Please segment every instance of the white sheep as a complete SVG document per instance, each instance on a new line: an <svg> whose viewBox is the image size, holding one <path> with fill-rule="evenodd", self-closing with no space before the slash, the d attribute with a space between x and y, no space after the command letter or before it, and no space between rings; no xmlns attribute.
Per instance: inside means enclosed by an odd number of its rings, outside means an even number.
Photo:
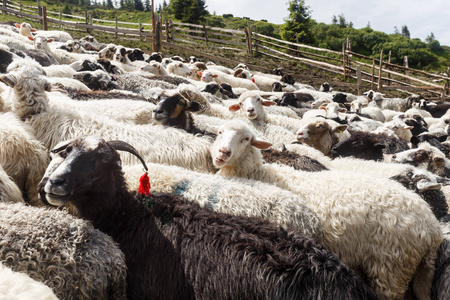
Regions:
<svg viewBox="0 0 450 300"><path fill-rule="evenodd" d="M21 118L26 119L34 130L37 138L49 149L54 147L58 142L89 134L110 139L121 139L134 144L147 161L154 162L172 164L195 170L214 173L215 169L209 158L209 140L195 137L183 131L158 125L137 125L118 122L110 118L93 113L91 114L68 108L64 108L64 104L60 105L49 105L49 100L45 90L48 85L42 69L39 65L22 65L20 61L10 66L12 70L7 74L2 76L14 89L14 112ZM122 153L123 163L137 163L136 159L132 154Z"/></svg>
<svg viewBox="0 0 450 300"><path fill-rule="evenodd" d="M2 238L2 243L0 249L0 261L15 272L23 272L35 280L42 282L52 289L56 296L61 299L126 299L126 279L127 273L124 254L120 250L111 237L95 229L91 223L68 214L60 210L28 206L18 203L12 204L0 203L0 234Z"/></svg>
<svg viewBox="0 0 450 300"><path fill-rule="evenodd" d="M21 203L25 203L22 197L22 194L19 188L16 184L9 176L4 170L0 163L0 202L10 202L12 203L16 202Z"/></svg>
<svg viewBox="0 0 450 300"><path fill-rule="evenodd" d="M339 171L306 172L296 171L289 167L271 164L262 165L261 152L256 148L265 149L271 145L261 140L243 121L227 121L218 130L218 136L211 148L211 153L215 166L219 168L218 174L225 176L235 176L263 181L293 191L305 200L322 219L325 237L324 244L351 267L360 271L368 278L370 285L376 293L379 299L402 299L410 281L414 280L413 289L419 299L429 299L437 247L443 239L438 222L425 202L415 193L392 181L381 178L376 179L363 173ZM345 177L345 184L341 183Z"/></svg>
<svg viewBox="0 0 450 300"><path fill-rule="evenodd" d="M31 127L20 120L14 113L9 112L7 113L0 113L0 164L8 175L13 179L22 192L26 201L32 205L38 206L43 205L38 196L37 186L44 173L49 161L49 156L47 150L42 143L37 140Z"/></svg>
<svg viewBox="0 0 450 300"><path fill-rule="evenodd" d="M62 42L66 42L70 40L73 40L72 36L68 33L64 31L59 31L37 30L31 27L31 25L27 23L24 22L20 24L16 23L15 25L19 28L19 33L24 36L29 37L33 37L33 35L40 35L47 38L52 38L58 41Z"/></svg>
<svg viewBox="0 0 450 300"><path fill-rule="evenodd" d="M0 262L0 299L17 300L37 299L42 300L59 300L49 287L42 283L34 280L29 276L24 273L15 272L5 266Z"/></svg>
<svg viewBox="0 0 450 300"><path fill-rule="evenodd" d="M251 81L246 79L240 78L235 77L231 75L221 73L214 70L212 70L208 69L208 70L203 71L201 77L201 81L208 83L211 82L216 81L218 84L225 83L229 84L231 87L236 88L245 88L248 90L259 90L259 88Z"/></svg>
<svg viewBox="0 0 450 300"><path fill-rule="evenodd" d="M381 109L377 107L368 107L362 104L357 100L351 101L351 105L350 112L355 112L359 114L365 114L369 116L374 120L384 123L386 120L386 118Z"/></svg>
<svg viewBox="0 0 450 300"><path fill-rule="evenodd" d="M151 191L159 192L174 193L191 201L197 202L202 206L220 212L237 215L254 216L263 218L276 223L286 229L290 229L313 237L320 241L323 237L322 226L316 215L306 206L301 198L290 192L261 182L239 178L226 178L215 175L196 172L184 169L180 167L157 164L147 164L150 171ZM124 167L125 177L130 188L137 190L140 176L142 175L142 164Z"/></svg>
<svg viewBox="0 0 450 300"><path fill-rule="evenodd" d="M183 63L178 61L174 61L174 62L169 63L166 68L168 73L171 74L183 77L187 77L192 75L192 71L191 70L187 65Z"/></svg>

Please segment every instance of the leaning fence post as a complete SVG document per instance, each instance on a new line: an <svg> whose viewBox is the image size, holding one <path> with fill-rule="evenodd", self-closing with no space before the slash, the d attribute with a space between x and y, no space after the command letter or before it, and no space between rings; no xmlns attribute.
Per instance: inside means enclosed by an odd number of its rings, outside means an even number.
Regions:
<svg viewBox="0 0 450 300"><path fill-rule="evenodd" d="M372 70L372 74L371 85L372 90L374 86L375 70L375 59L373 59Z"/></svg>
<svg viewBox="0 0 450 300"><path fill-rule="evenodd" d="M255 53L258 53L258 35L257 30L255 24L253 24L253 31L254 39Z"/></svg>
<svg viewBox="0 0 450 300"><path fill-rule="evenodd" d="M204 35L205 39L205 43L208 48L208 39L207 32L205 24L203 24Z"/></svg>
<svg viewBox="0 0 450 300"><path fill-rule="evenodd" d="M7 0L3 0L3 8L6 9L7 7ZM3 10L2 13L6 15L7 14L6 10Z"/></svg>
<svg viewBox="0 0 450 300"><path fill-rule="evenodd" d="M59 7L59 23L60 21L59 25L59 29L62 29L62 24L61 20L62 22L62 17L61 4Z"/></svg>
<svg viewBox="0 0 450 300"><path fill-rule="evenodd" d="M138 21L138 25L139 37L139 41L141 41L142 35L142 29L141 20L139 17Z"/></svg>
<svg viewBox="0 0 450 300"><path fill-rule="evenodd" d="M342 43L342 64L343 70L344 82L346 79L347 74L346 69L346 56L345 49L346 43L345 45L345 40L343 40Z"/></svg>
<svg viewBox="0 0 450 300"><path fill-rule="evenodd" d="M381 50L380 57L379 71L378 84L378 88L377 88L380 92L382 88L382 68L383 54L383 50Z"/></svg>
<svg viewBox="0 0 450 300"><path fill-rule="evenodd" d="M252 40L251 33L250 22L248 22L248 28L244 28L244 31L246 35L247 45L248 49L248 53L251 55L253 53L252 48Z"/></svg>

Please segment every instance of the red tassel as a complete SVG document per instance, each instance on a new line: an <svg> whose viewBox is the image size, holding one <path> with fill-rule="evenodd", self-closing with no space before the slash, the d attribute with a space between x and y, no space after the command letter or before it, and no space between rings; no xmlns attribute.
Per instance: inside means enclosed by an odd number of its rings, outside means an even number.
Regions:
<svg viewBox="0 0 450 300"><path fill-rule="evenodd" d="M147 172L145 172L140 178L139 182L140 180L139 192L141 195L145 195L150 196L150 190L151 186L149 178Z"/></svg>

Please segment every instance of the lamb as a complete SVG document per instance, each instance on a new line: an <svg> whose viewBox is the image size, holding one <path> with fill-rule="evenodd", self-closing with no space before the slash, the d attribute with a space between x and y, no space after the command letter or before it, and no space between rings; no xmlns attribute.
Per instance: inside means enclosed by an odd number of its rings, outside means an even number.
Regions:
<svg viewBox="0 0 450 300"><path fill-rule="evenodd" d="M168 63L167 70L169 74L171 74L183 77L187 77L192 75L192 72L190 68L189 70L189 67L183 63L178 61L176 61L169 64Z"/></svg>
<svg viewBox="0 0 450 300"><path fill-rule="evenodd" d="M172 194L154 193L150 196L148 191L142 190L140 195L134 194L126 189L119 156L115 149L135 152L130 145L87 137L66 143L52 150L55 155L40 185L40 192L49 203L58 206L69 201L76 206L82 218L92 221L95 227L109 234L118 242L126 257L128 270L128 299L166 298L177 299L207 299L216 298L241 299L251 297L270 299L281 297L285 299L304 298L316 298L329 299L342 298L373 299L374 297L365 285L344 265L332 254L308 238L278 228L260 219L246 218L211 212ZM90 184L86 185L86 177L95 178ZM98 164L100 154L103 164ZM314 268L310 261L319 266Z"/></svg>
<svg viewBox="0 0 450 300"><path fill-rule="evenodd" d="M271 92L273 89L273 84L278 81L270 77L262 75L252 74L247 70L239 68L234 71L233 76L250 80L255 83L258 88L262 91Z"/></svg>
<svg viewBox="0 0 450 300"><path fill-rule="evenodd" d="M160 64L162 63L152 60L147 64L140 67L140 70L151 73L157 75L166 76L170 75L169 74L165 68Z"/></svg>
<svg viewBox="0 0 450 300"><path fill-rule="evenodd" d="M14 272L9 268L5 267L0 261L0 297L3 299L16 300L31 299L54 300L58 300L58 299L51 289L42 283L36 281L31 278L24 273Z"/></svg>
<svg viewBox="0 0 450 300"><path fill-rule="evenodd" d="M38 198L37 189L37 185L42 177L49 162L49 156L46 148L35 137L31 127L25 124L11 111L6 113L0 113L0 164L8 175L12 178L15 183L22 192L24 200L28 203L35 206L43 205L42 201Z"/></svg>
<svg viewBox="0 0 450 300"><path fill-rule="evenodd" d="M65 108L63 103L58 106L58 101L54 101L49 106L49 100L44 89L50 87L43 75L43 71L39 65L21 65L21 61L14 65L10 65L11 69L8 74L2 76L8 84L14 88L14 112L34 129L36 138L42 142L49 150L61 141L75 138L81 135L91 134L116 139L120 138L138 144L139 150L148 161L178 165L189 169L207 172L214 172L215 168L209 158L209 147L210 143L207 139L197 138L182 131L168 127L163 127L159 125L138 125L121 123L101 115ZM135 163L136 157L128 155L121 158L127 163Z"/></svg>
<svg viewBox="0 0 450 300"><path fill-rule="evenodd" d="M95 229L90 223L76 218L63 211L26 206L20 203L14 204L0 203L0 233L4 242L0 248L0 261L15 272L23 272L29 275L33 279L44 283L52 289L57 297L63 299L125 299L127 270L124 256L112 238Z"/></svg>
<svg viewBox="0 0 450 300"><path fill-rule="evenodd" d="M338 171L306 172L296 171L286 166L262 164L260 149L265 149L271 145L262 140L242 121L226 121L218 130L218 135L211 147L211 156L216 167L220 169L217 174L224 176L234 176L258 180L291 190L305 199L322 219L325 235L324 245L336 253L353 268L361 271L376 293L379 299L402 299L410 281L414 278L413 289L418 298L429 299L432 277L434 272L433 263L437 248L442 240L442 235L437 221L427 204L417 195L391 180L380 178L374 181L372 177L362 173ZM412 247L411 240L417 241L416 247ZM341 178L346 178L346 184L342 185ZM391 227L393 216L396 225ZM321 188L323 184L327 185L326 189ZM420 233L427 232L426 236ZM316 193L319 188L321 193Z"/></svg>
<svg viewBox="0 0 450 300"><path fill-rule="evenodd" d="M209 69L202 72L201 77L201 81L208 83L211 82L215 81L219 84L223 83L227 83L228 84L234 88L245 88L248 90L259 90L259 89L252 81L241 78L238 78L231 75L220 73L215 70L211 70L209 67Z"/></svg>
<svg viewBox="0 0 450 300"><path fill-rule="evenodd" d="M9 202L13 203L16 202L20 203L24 203L21 192L19 188L4 170L0 163L0 202Z"/></svg>

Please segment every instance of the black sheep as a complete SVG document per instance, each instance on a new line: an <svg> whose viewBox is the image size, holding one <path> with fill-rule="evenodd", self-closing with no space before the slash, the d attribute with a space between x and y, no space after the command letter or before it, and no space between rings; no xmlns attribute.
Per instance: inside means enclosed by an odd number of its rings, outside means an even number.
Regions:
<svg viewBox="0 0 450 300"><path fill-rule="evenodd" d="M299 170L311 172L317 172L325 170L329 170L325 166L315 159L311 158L307 156L301 155L283 148L281 151L270 149L261 151L264 161L268 163L279 163L293 167L295 170Z"/></svg>
<svg viewBox="0 0 450 300"><path fill-rule="evenodd" d="M39 185L40 196L53 205L60 206L70 201L77 209L81 218L92 221L94 226L113 237L125 254L128 271L127 290L130 299L375 299L373 292L344 264L338 260L337 256L316 243L311 239L283 229L260 219L234 216L210 211L172 194L154 193L150 196L144 189L141 194L135 194L127 190L119 155L116 150L125 150L137 154L133 147L121 141L107 142L91 137L87 137L61 144L51 151L54 157Z"/></svg>
<svg viewBox="0 0 450 300"><path fill-rule="evenodd" d="M334 145L331 151L332 157L346 157L350 156L361 159L378 161L383 160L383 154L392 154L410 149L407 142L394 136L381 133L377 134L363 131L353 131L350 137Z"/></svg>
<svg viewBox="0 0 450 300"><path fill-rule="evenodd" d="M283 76L282 74L281 82L282 82L293 85L295 84L295 80L291 74L284 74Z"/></svg>

